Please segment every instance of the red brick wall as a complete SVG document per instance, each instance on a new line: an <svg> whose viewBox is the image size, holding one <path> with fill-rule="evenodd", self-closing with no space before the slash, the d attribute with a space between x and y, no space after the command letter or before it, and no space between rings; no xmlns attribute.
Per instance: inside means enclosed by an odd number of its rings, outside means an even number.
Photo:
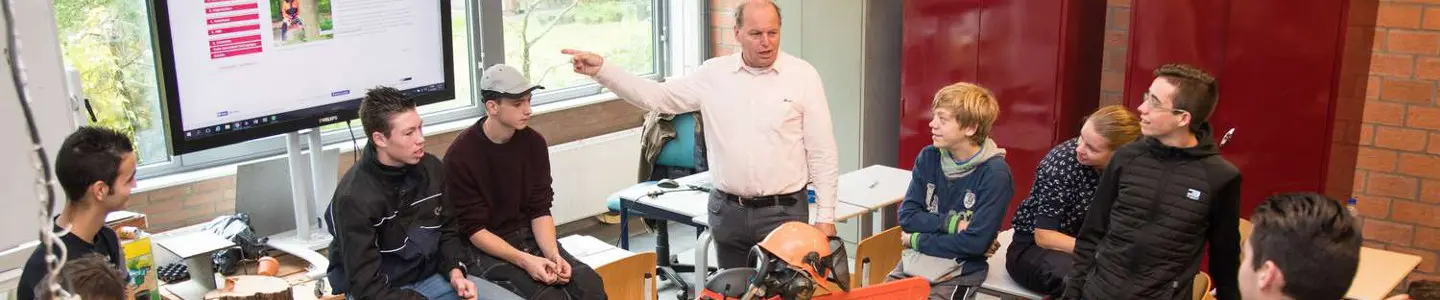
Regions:
<svg viewBox="0 0 1440 300"><path fill-rule="evenodd" d="M711 36L710 51L712 57L724 56L738 52L740 47L734 36L736 7L740 4L746 2L743 0L708 0L710 7L710 32Z"/></svg>
<svg viewBox="0 0 1440 300"><path fill-rule="evenodd" d="M1440 0L1380 0L1367 93L1354 188L1364 223L1367 246L1418 255L1424 260L1411 276L1411 280L1419 278L1440 280L1440 270L1436 266L1440 248L1440 196L1440 107L1437 103L1437 88L1440 84Z"/></svg>
<svg viewBox="0 0 1440 300"><path fill-rule="evenodd" d="M235 195L234 175L141 193L133 194L127 206L127 210L147 214L151 232L157 232L207 221L221 215L234 213Z"/></svg>
<svg viewBox="0 0 1440 300"><path fill-rule="evenodd" d="M1125 79L1126 58L1128 45L1128 38L1130 19L1130 0L1108 0L1103 60L1101 78L1101 98L1098 106L1117 105L1122 105Z"/></svg>
<svg viewBox="0 0 1440 300"><path fill-rule="evenodd" d="M234 176L226 176L218 178L134 194L127 205L127 210L146 214L150 224L150 232L157 232L206 222L218 216L234 213L236 197ZM558 144L619 131L640 126L643 112L632 105L618 100L593 104L535 116L532 118L531 127L544 134L551 145ZM457 132L426 137L426 151L442 157ZM352 165L351 153L342 153L337 173L342 173Z"/></svg>

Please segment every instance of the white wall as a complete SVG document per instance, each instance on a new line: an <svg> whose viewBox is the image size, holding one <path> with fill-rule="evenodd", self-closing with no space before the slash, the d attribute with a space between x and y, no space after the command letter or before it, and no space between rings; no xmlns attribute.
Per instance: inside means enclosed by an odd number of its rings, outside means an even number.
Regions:
<svg viewBox="0 0 1440 300"><path fill-rule="evenodd" d="M863 2L858 0L826 1L807 1L781 1L784 22L782 28L792 32L781 32L785 41L781 44L787 52L805 59L814 66L821 76L830 106L836 141L841 150L839 154L840 169L841 173L860 169L860 141L862 90L861 79L863 75L860 71L863 39Z"/></svg>
<svg viewBox="0 0 1440 300"><path fill-rule="evenodd" d="M57 149L64 138L74 128L67 99L54 19L53 3L49 0L10 0L14 8L22 63L27 80L28 95L44 147L52 163ZM11 249L38 237L39 203L35 190L36 171L31 167L33 154L28 131L8 65L0 69L0 140L5 142L0 147L0 170L0 200L5 202L5 209L0 211L0 251ZM55 186L57 203L64 203L64 193ZM0 263L0 270L16 266ZM12 261L7 257L3 257L4 261ZM0 29L9 31L0 24Z"/></svg>
<svg viewBox="0 0 1440 300"><path fill-rule="evenodd" d="M805 60L815 67L822 79L830 107L839 154L840 169L842 173L877 164L894 166L897 159L900 105L899 96L900 31L901 2L890 0L781 0L776 3L782 8L782 50Z"/></svg>

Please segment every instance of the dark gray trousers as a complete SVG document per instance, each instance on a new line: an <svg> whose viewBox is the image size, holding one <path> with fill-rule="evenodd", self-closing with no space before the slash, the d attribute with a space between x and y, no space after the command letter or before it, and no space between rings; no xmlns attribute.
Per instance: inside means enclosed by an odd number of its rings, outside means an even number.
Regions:
<svg viewBox="0 0 1440 300"><path fill-rule="evenodd" d="M727 201L721 192L712 192L708 204L708 223L714 239L719 267L723 269L746 267L752 264L747 258L749 251L779 225L791 221L808 222L809 208L805 193L796 193L789 196L796 199L792 205L784 206L779 205L759 207L747 207L736 201Z"/></svg>

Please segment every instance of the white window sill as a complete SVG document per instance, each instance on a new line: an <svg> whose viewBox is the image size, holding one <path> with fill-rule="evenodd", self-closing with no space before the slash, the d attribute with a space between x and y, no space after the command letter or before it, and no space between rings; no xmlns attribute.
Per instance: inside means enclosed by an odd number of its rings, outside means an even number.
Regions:
<svg viewBox="0 0 1440 300"><path fill-rule="evenodd" d="M237 163L138 180L136 188L132 189L132 193L143 193L161 189L195 183L201 181L235 175L238 165L249 164L278 158L286 156L282 154ZM614 100L620 100L615 94L605 93L538 105L533 108L532 115L539 115ZM425 125L423 129L427 136L433 136L462 130L469 127L479 120L480 116L462 119L443 123ZM352 152L355 147L348 141L324 145L326 150L337 149L342 153ZM362 139L354 142L364 144L368 140Z"/></svg>

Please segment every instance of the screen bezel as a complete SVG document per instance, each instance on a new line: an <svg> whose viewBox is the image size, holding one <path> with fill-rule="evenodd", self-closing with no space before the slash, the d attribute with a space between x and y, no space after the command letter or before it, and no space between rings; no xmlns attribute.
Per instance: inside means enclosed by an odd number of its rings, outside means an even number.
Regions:
<svg viewBox="0 0 1440 300"><path fill-rule="evenodd" d="M158 76L162 109L166 112L164 128L170 138L168 142L171 155L181 155L258 139L352 120L356 118L363 91L352 92L355 98L326 105L303 108L279 113L284 114L300 114L293 118L237 131L187 139L184 135L184 123L181 112L181 98L177 80L170 20L168 13L168 0L149 0L152 33L155 38L153 48L156 55ZM439 0L441 39L444 79L442 90L410 95L418 106L454 99L456 91L454 74L451 0Z"/></svg>

